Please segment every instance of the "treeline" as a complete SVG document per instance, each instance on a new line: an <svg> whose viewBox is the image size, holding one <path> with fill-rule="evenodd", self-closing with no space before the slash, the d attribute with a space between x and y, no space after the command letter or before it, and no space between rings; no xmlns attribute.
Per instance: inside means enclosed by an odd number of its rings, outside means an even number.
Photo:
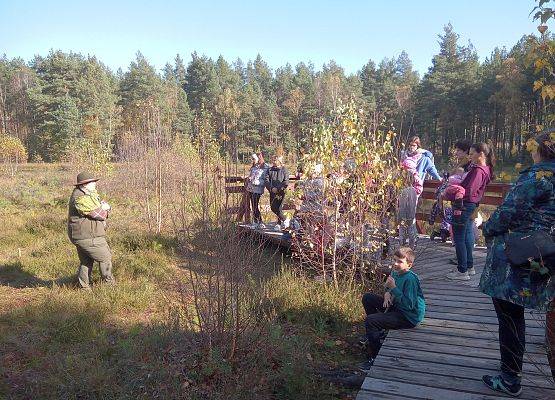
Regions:
<svg viewBox="0 0 555 400"><path fill-rule="evenodd" d="M300 63L294 67L288 64L273 71L260 56L246 63L239 59L231 63L220 57L216 60L194 53L187 66L179 55L159 73L139 52L125 73L119 69L115 74L95 57L52 50L46 57L37 56L30 62L4 57L0 59L0 133L18 137L26 147L31 160L58 161L83 151L112 159L117 158L123 143L131 138L152 138L152 131L166 137L207 135L219 145L221 152L232 160L244 161L253 150L282 148L286 153L299 154L306 146L307 131L321 118L328 116L339 104L352 101L365 111L369 136L376 129L394 127L401 139L416 134L439 156L447 156L451 145L460 138L494 141L501 158L517 157L529 131L540 125L549 125L552 109L533 88L538 76L534 62L541 43L551 39L525 36L509 50L496 48L482 64L472 44L462 45L450 24L439 37L439 51L427 73L420 79L405 51L396 58L387 58L376 64L370 60L357 74L348 74L332 60L317 71L311 63Z"/></svg>

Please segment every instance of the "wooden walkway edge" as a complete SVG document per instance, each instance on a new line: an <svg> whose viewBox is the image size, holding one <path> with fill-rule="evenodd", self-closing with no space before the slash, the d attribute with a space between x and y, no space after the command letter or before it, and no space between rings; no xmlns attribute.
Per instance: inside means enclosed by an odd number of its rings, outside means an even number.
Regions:
<svg viewBox="0 0 555 400"><path fill-rule="evenodd" d="M453 266L448 263L449 258L454 258L454 249L447 245L420 238L414 270L420 276L427 307L426 318L418 328L407 330L390 331L378 355L357 396L356 400L383 399L413 399L482 400L512 398L488 389L481 381L482 374L499 374L499 345L497 339L497 318L490 298L478 291L477 287L486 256L484 249L475 251L475 262L477 273L471 281L459 283L449 281L444 276ZM523 378L523 392L519 398L532 400L555 399L555 388L547 361L545 339L545 315L540 313L528 313L526 330L527 340Z"/></svg>

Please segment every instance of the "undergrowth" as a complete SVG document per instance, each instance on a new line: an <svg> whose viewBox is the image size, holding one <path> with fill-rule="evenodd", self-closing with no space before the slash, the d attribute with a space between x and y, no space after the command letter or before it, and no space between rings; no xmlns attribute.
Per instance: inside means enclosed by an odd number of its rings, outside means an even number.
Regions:
<svg viewBox="0 0 555 400"><path fill-rule="evenodd" d="M181 268L177 241L169 234L150 234L132 218L139 206L112 193L106 193L114 208L108 232L117 286L102 286L97 266L93 274L93 290L89 292L76 289L77 254L66 236L67 200L71 192L74 175L65 165L25 165L15 178L0 178L0 217L4 222L0 234L0 398L24 399L313 399L354 398L357 388L344 388L322 378L322 372L349 370L363 357L351 346L358 333L362 316L360 305L361 287L334 287L296 273L286 261L276 267L271 263L260 267L267 269L264 285L269 308L275 317L266 323L263 338L256 347L239 355L235 363L229 363L217 349L210 354L203 353L198 346L196 332L183 329L175 286L188 278Z"/></svg>

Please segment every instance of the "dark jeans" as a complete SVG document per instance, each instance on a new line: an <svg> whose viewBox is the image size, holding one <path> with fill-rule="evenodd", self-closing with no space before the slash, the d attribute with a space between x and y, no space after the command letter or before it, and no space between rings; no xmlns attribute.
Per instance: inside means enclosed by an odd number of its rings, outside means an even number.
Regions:
<svg viewBox="0 0 555 400"><path fill-rule="evenodd" d="M259 205L259 201L262 194L249 192L249 197L253 214L253 222L256 223L262 223L261 212L260 214Z"/></svg>
<svg viewBox="0 0 555 400"><path fill-rule="evenodd" d="M285 215L284 215L282 210L284 197L284 193L274 193L270 192L270 206L271 210L278 218L278 222L281 223L286 219Z"/></svg>
<svg viewBox="0 0 555 400"><path fill-rule="evenodd" d="M457 258L458 268L457 266L459 272L466 272L468 269L473 267L473 250L475 241L474 232L473 221L471 217L478 205L474 203L464 203L465 208L460 215L453 215L453 221L452 225L453 235Z"/></svg>
<svg viewBox="0 0 555 400"><path fill-rule="evenodd" d="M384 297L371 293L367 293L362 296L362 301L366 314L365 326L366 330L366 335L374 352L373 357L376 357L380 344L380 335L383 330L396 329L406 329L415 327L415 325L408 321L400 311L391 306L387 312L383 307Z"/></svg>
<svg viewBox="0 0 555 400"><path fill-rule="evenodd" d="M511 384L520 383L524 352L525 348L525 326L524 307L504 300L493 298L493 302L499 323L499 338L501 361L501 369L503 378Z"/></svg>

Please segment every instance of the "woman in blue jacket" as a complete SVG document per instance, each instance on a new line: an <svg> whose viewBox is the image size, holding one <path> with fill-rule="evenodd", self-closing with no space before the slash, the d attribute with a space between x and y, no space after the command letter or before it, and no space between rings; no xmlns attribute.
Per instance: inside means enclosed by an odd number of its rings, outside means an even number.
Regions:
<svg viewBox="0 0 555 400"><path fill-rule="evenodd" d="M555 284L553 274L553 259L544 259L543 263L531 262L527 268L514 266L509 263L505 252L507 245L506 241L508 232L529 233L540 230L553 233L555 225L555 129L541 134L527 144L535 164L521 172L519 178L502 203L484 225L483 234L489 244L485 267L480 282L480 290L492 297L499 324L499 336L501 359L501 375L495 376L485 375L482 379L487 386L494 390L517 396L521 393L521 376L525 343L525 324L524 309L528 308L544 311L552 309L547 318L547 329L555 329L553 318L553 309L555 294ZM553 338L552 331L547 336ZM551 343L551 352L555 345Z"/></svg>

